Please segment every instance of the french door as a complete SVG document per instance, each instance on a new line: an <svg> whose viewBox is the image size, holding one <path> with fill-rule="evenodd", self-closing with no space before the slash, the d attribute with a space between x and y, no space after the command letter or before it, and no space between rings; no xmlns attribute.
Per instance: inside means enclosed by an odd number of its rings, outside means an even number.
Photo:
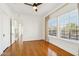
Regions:
<svg viewBox="0 0 79 59"><path fill-rule="evenodd" d="M21 55L22 55L22 28L21 24L17 23L19 22L15 20L17 19L12 18L11 20L10 18L10 43L12 44L11 49L11 55L15 56L14 55L16 56Z"/></svg>

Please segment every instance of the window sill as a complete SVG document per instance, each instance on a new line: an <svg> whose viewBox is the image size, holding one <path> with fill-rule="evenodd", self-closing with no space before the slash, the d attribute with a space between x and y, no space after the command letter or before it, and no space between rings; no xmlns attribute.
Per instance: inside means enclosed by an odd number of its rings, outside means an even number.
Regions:
<svg viewBox="0 0 79 59"><path fill-rule="evenodd" d="M60 38L59 38L55 36L48 35L48 37L50 37L62 40L70 42L70 43L79 44L79 40L68 39Z"/></svg>

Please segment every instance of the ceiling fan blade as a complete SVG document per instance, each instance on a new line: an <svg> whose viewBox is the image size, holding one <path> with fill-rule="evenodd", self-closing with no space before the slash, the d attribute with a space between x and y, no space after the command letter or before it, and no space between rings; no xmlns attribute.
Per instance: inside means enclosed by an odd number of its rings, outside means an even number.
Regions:
<svg viewBox="0 0 79 59"><path fill-rule="evenodd" d="M37 6L41 5L43 3L37 3Z"/></svg>
<svg viewBox="0 0 79 59"><path fill-rule="evenodd" d="M23 3L26 5L32 6L34 5L27 3Z"/></svg>

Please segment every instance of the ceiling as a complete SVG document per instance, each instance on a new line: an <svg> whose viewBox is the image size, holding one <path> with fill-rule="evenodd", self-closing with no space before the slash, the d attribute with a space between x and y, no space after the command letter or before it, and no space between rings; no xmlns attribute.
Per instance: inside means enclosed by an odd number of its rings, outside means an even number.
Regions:
<svg viewBox="0 0 79 59"><path fill-rule="evenodd" d="M7 4L10 8L11 9L16 12L22 14L35 15L42 16L42 17L49 13L50 12L54 10L63 4L59 3L44 3L38 6L38 11L36 12L33 10L31 6L26 5L22 3L10 3L8 4ZM32 3L31 2L31 4L32 4Z"/></svg>

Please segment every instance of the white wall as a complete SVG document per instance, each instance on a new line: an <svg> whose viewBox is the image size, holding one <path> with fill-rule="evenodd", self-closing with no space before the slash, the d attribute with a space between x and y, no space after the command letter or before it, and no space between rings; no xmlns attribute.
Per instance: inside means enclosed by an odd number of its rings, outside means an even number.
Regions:
<svg viewBox="0 0 79 59"><path fill-rule="evenodd" d="M7 47L10 46L10 16L12 15L10 14L10 11L8 9L5 4L0 4L0 30L1 30L1 33L0 33L0 54L3 52L3 50L5 50ZM2 35L5 34L5 36ZM9 16L9 14L11 15ZM7 11L8 10L8 11ZM7 11L7 12L6 11ZM9 12L8 12L9 11ZM8 12L8 13L7 12Z"/></svg>
<svg viewBox="0 0 79 59"><path fill-rule="evenodd" d="M8 47L10 46L10 18L11 20L13 16L14 18L13 10L12 12L6 4L2 3L1 5L0 3L0 56L4 50ZM5 34L5 36L2 35Z"/></svg>
<svg viewBox="0 0 79 59"><path fill-rule="evenodd" d="M43 22L42 24L42 18L39 17L34 15L22 15L20 16L21 18L20 19L22 20L23 30L23 41L37 40L43 39L42 32L42 26Z"/></svg>

